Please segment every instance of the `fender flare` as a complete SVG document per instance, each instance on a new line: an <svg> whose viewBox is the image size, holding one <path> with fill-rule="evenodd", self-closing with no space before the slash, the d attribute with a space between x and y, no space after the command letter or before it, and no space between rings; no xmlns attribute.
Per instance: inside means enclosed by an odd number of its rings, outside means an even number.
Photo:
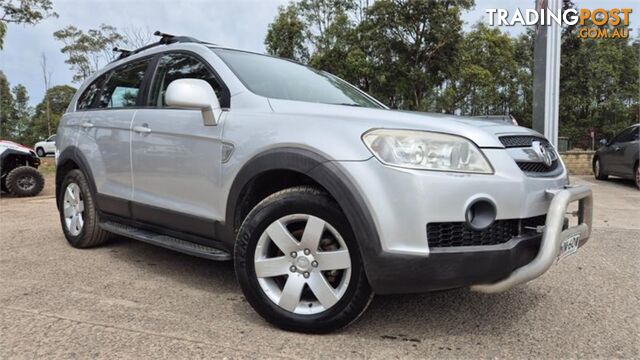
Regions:
<svg viewBox="0 0 640 360"><path fill-rule="evenodd" d="M91 194L95 200L96 198L97 190L95 184L94 179L89 163L83 154L74 146L69 146L62 151L58 157L56 164L55 193L57 207L60 208L60 194L62 182L66 173L62 173L58 170L63 167L70 161L76 164L77 168L83 172L87 178Z"/></svg>
<svg viewBox="0 0 640 360"><path fill-rule="evenodd" d="M243 191L252 179L264 172L274 170L289 170L299 172L309 177L321 186L331 195L341 208L353 230L364 264L365 271L368 275L373 269L368 265L373 263L382 250L375 224L364 199L358 189L350 179L338 162L332 161L317 153L306 149L288 147L269 150L256 156L247 162L237 174L231 187L227 201L225 224L225 237L235 243L233 226L236 222L236 209Z"/></svg>

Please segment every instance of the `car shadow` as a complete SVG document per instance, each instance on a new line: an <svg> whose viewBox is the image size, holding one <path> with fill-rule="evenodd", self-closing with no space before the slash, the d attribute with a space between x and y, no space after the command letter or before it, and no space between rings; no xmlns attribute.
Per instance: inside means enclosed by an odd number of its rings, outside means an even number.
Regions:
<svg viewBox="0 0 640 360"><path fill-rule="evenodd" d="M474 334L481 335L506 333L530 310L534 308L546 295L525 287L497 295L490 295L475 293L465 289L459 289L420 294L376 296L361 319L343 331L339 332L340 336L373 336L381 340L418 343L426 339L450 336L454 334ZM178 283L201 290L217 294L226 293L234 298L234 310L239 317L255 326L272 327L255 313L244 299L236 279L232 262L217 262L190 256L152 245L121 237L117 237L104 247L118 261L123 261L167 279L166 284Z"/></svg>

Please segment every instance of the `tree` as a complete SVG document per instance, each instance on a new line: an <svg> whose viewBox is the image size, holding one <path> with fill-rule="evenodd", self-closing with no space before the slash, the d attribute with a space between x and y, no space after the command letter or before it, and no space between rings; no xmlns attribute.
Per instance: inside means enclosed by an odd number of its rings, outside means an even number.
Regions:
<svg viewBox="0 0 640 360"><path fill-rule="evenodd" d="M47 57L43 52L41 55L41 66L43 77L44 84L45 94L48 92L51 81L52 72L48 70L47 63ZM48 98L45 95L45 111L47 127L47 134L51 136L51 117L50 106Z"/></svg>
<svg viewBox="0 0 640 360"><path fill-rule="evenodd" d="M12 127L10 130L8 135L12 138L16 139L21 143L25 134L28 130L30 126L30 122L32 113L32 109L29 104L29 96L26 88L24 85L18 84L12 90L15 109L14 118L10 123Z"/></svg>
<svg viewBox="0 0 640 360"><path fill-rule="evenodd" d="M9 23L34 25L46 18L59 16L53 10L53 5L51 0L0 0L0 49L2 49L4 44L4 37Z"/></svg>
<svg viewBox="0 0 640 360"><path fill-rule="evenodd" d="M298 14L298 8L296 4L290 4L286 7L280 6L278 10L278 14L274 20L269 26L265 40L265 45L267 50L270 54L299 61L306 61L309 55L305 43L305 26Z"/></svg>
<svg viewBox="0 0 640 360"><path fill-rule="evenodd" d="M0 69L0 139L6 139L11 136L10 132L13 127L12 121L15 119L15 108L12 94L10 89L10 85L4 73Z"/></svg>
<svg viewBox="0 0 640 360"><path fill-rule="evenodd" d="M77 89L67 85L61 85L59 86L54 86L49 89L40 103L36 105L30 126L30 130L27 135L29 139L27 143L32 143L37 141L50 135L49 131L54 132L58 125L60 119L67 109ZM50 125L47 124L46 110L49 105L50 115Z"/></svg>
<svg viewBox="0 0 640 360"><path fill-rule="evenodd" d="M74 26L70 25L63 29L56 31L53 35L55 39L65 43L61 52L67 55L66 63L71 65L71 69L75 71L73 78L73 82L80 82L84 80L107 63L115 59L112 49L118 45L126 44L124 36L117 32L116 28L109 25L103 24L97 29L90 29L86 32Z"/></svg>
<svg viewBox="0 0 640 360"><path fill-rule="evenodd" d="M368 32L376 65L376 73L385 75L377 80L381 82L379 89L386 89L383 94L387 101L404 108L423 110L433 108L429 100L433 95L432 90L441 84L452 72L452 59L457 58L462 37L462 26L461 11L473 7L473 0L428 1L410 0L381 0L373 3L367 11L367 18L361 30Z"/></svg>

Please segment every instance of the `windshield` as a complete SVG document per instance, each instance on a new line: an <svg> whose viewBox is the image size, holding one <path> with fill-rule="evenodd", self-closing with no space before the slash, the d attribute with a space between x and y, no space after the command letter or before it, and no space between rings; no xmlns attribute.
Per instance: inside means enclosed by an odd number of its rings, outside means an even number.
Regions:
<svg viewBox="0 0 640 360"><path fill-rule="evenodd" d="M342 105L358 106L376 108L383 108L379 104L357 89L344 81L334 76L291 61L279 58L240 51L224 49L212 49L229 67L248 89L254 93L265 97L289 100Z"/></svg>

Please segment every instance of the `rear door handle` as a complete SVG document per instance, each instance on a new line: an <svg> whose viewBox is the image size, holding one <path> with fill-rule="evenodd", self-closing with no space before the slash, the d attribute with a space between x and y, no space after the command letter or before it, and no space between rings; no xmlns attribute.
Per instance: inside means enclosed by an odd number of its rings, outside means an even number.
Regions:
<svg viewBox="0 0 640 360"><path fill-rule="evenodd" d="M80 125L84 128L91 128L95 126L90 122L84 122Z"/></svg>
<svg viewBox="0 0 640 360"><path fill-rule="evenodd" d="M133 127L133 130L138 133L150 133L151 131L151 130L146 123L141 126L137 126Z"/></svg>

